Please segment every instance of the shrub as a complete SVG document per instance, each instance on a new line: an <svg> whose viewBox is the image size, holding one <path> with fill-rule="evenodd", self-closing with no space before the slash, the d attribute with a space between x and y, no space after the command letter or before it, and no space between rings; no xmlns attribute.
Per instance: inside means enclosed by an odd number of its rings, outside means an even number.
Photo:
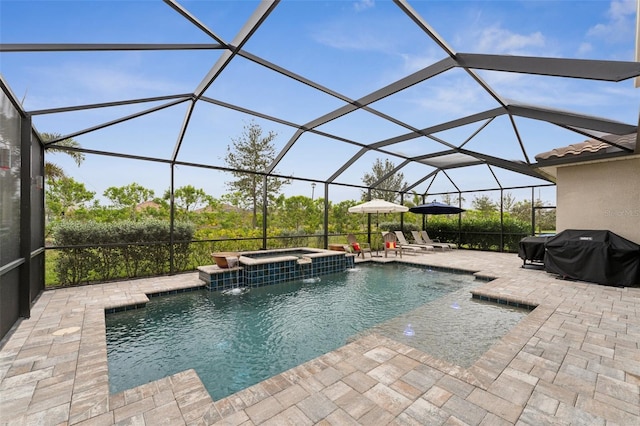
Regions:
<svg viewBox="0 0 640 426"><path fill-rule="evenodd" d="M531 227L526 223L505 215L501 226L500 215L483 216L470 213L465 214L459 226L457 218L438 217L434 218L430 217L427 223L427 232L432 239L439 239L440 241L455 242L467 248L474 249L500 251L501 239L502 235L504 245L503 250L509 252L514 252L518 250L518 243L522 237L529 235Z"/></svg>
<svg viewBox="0 0 640 426"><path fill-rule="evenodd" d="M54 244L61 247L55 270L61 285L72 285L94 281L105 281L117 278L130 278L168 273L170 268L170 223L163 220L149 219L142 221L124 221L109 223L66 221L60 222L54 230ZM194 230L192 225L187 223L175 223L173 251L174 255L174 266L176 270L184 270L189 266L190 246Z"/></svg>
<svg viewBox="0 0 640 426"><path fill-rule="evenodd" d="M447 242L452 242L471 249L500 251L501 239L501 233L503 233L503 250L509 252L518 252L518 242L524 237L530 235L530 224L505 215L501 226L499 214L489 215L482 215L475 212L466 212L460 224L457 216L429 216L427 223L427 232L432 239ZM401 229L400 222L384 222L379 224L379 231L385 232L394 231ZM422 229L419 225L405 221L402 229L406 237L410 237L411 231Z"/></svg>
<svg viewBox="0 0 640 426"><path fill-rule="evenodd" d="M194 269L198 266L211 264L212 260L211 255L214 252L231 251L253 251L260 250L262 246L262 230L257 228L245 229L203 228L196 231L196 237L197 241L192 241L190 249L191 255L189 268Z"/></svg>

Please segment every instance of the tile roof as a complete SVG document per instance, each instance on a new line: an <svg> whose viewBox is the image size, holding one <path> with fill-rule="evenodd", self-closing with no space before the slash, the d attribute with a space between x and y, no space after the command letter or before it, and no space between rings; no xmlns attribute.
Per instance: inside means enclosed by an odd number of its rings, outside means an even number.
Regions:
<svg viewBox="0 0 640 426"><path fill-rule="evenodd" d="M541 153L535 156L537 161L553 160L563 158L586 157L599 156L603 154L618 153L623 151L619 148L599 140L590 139L583 142L569 145L565 147L555 148L553 150ZM624 135L607 135L602 137L602 139L609 141L618 145L630 148L635 149L637 135L634 133Z"/></svg>

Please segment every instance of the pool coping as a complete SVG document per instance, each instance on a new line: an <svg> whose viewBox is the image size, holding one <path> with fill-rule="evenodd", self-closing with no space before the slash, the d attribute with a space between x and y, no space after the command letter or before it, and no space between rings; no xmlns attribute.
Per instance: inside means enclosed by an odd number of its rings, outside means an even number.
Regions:
<svg viewBox="0 0 640 426"><path fill-rule="evenodd" d="M195 372L191 370L114 395L109 395L104 321L106 309L125 304L147 303L149 294L178 291L197 286L197 274L157 278L53 290L43 293L34 305L32 318L20 322L0 351L0 422L21 424L47 419L45 423L96 424L173 419L176 424L211 424L219 421L228 424L275 422L293 418L308 422L345 420L366 425L368 420L419 422L438 415L442 422L458 420L472 425L484 422L523 423L568 422L578 418L594 424L627 423L640 415L640 330L640 289L604 287L586 283L560 281L541 271L523 270L516 255L458 251L416 256L409 263L475 271L479 278L496 276L473 290L478 296L537 306L532 312L467 370L377 335L369 335L222 400L212 401Z"/></svg>

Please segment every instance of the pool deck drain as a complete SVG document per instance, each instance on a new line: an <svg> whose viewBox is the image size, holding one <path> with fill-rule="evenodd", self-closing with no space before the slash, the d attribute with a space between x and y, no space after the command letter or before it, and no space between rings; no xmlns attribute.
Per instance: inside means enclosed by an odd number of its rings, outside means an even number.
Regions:
<svg viewBox="0 0 640 426"><path fill-rule="evenodd" d="M497 277L491 282L480 282L474 292L478 297L538 307L467 370L379 335L369 335L219 401L212 400L193 369L116 394L109 394L104 309L145 304L149 295L200 286L197 273L45 291L34 304L31 318L20 322L0 351L0 425L106 425L297 424L363 424L368 425L401 424L537 425L542 424L637 424L640 413L640 288L615 288L580 282L562 281L538 269L521 268L521 260L513 254L459 250L403 257L403 261L457 270L476 271L480 277ZM373 261L395 261L394 256Z"/></svg>

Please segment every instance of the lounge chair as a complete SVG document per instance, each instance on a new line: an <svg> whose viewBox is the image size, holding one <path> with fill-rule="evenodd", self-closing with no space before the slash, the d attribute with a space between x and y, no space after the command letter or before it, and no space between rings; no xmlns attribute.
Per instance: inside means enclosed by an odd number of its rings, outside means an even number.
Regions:
<svg viewBox="0 0 640 426"><path fill-rule="evenodd" d="M445 250L449 250L450 248L449 244L436 242L434 241L426 242L423 238L420 232L421 231L411 231L414 239L418 244L423 244L428 245L434 248L435 249Z"/></svg>
<svg viewBox="0 0 640 426"><path fill-rule="evenodd" d="M365 257L365 253L369 253L370 257L372 257L371 247L369 243L359 243L356 238L354 234L348 234L347 239L349 246L357 256L362 255L363 260Z"/></svg>
<svg viewBox="0 0 640 426"><path fill-rule="evenodd" d="M406 248L412 248L419 249L423 251L430 250L434 250L434 246L429 244L421 243L418 242L414 243L409 243L406 239L402 231L394 231L395 235L402 246Z"/></svg>
<svg viewBox="0 0 640 426"><path fill-rule="evenodd" d="M385 253L385 257L387 257L389 251L394 252L397 257L399 252L401 259L402 257L403 249L402 245L398 242L395 234L391 232L383 232L384 248Z"/></svg>
<svg viewBox="0 0 640 426"><path fill-rule="evenodd" d="M443 243L436 239L437 240L432 240L429 236L426 230L422 230L424 231L421 231L421 235L426 244L436 244L445 245L450 249L457 249L457 245L454 243Z"/></svg>

